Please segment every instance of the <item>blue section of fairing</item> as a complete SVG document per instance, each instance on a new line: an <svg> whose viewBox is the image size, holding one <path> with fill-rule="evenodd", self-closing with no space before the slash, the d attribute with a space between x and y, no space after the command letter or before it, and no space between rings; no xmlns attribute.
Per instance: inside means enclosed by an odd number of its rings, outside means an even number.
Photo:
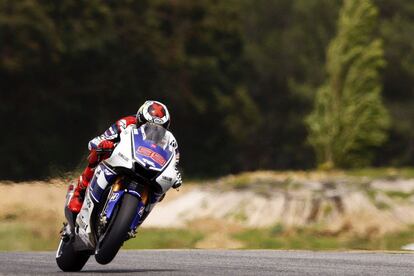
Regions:
<svg viewBox="0 0 414 276"><path fill-rule="evenodd" d="M104 190L98 185L97 184L93 186L92 185L88 186L90 187L90 194L94 201L99 202L100 202L101 197Z"/></svg>
<svg viewBox="0 0 414 276"><path fill-rule="evenodd" d="M114 179L116 176L115 172L114 172L108 168L105 164L101 163L97 169L95 170L97 170L91 181L90 186L89 184L90 193L92 197L96 202L100 202L104 189L101 188L98 183L98 179L104 177L101 181L106 181L106 183L111 183Z"/></svg>
<svg viewBox="0 0 414 276"><path fill-rule="evenodd" d="M164 149L160 146L155 144L148 140L144 140L141 129L137 129L139 130L133 134L133 142L134 140L133 146L133 150L135 158L140 161L144 164L148 164L143 160L145 160L152 162L155 166L151 168L153 168L157 170L161 170L168 165L169 161L173 154L170 150L166 149ZM165 164L160 164L155 160L150 157L141 154L137 151L140 146L144 147L152 151L157 153L162 156L165 160Z"/></svg>
<svg viewBox="0 0 414 276"><path fill-rule="evenodd" d="M102 167L104 172L104 176L106 180L108 183L112 182L112 180L118 175L113 171L109 168L109 167L104 164L102 164Z"/></svg>
<svg viewBox="0 0 414 276"><path fill-rule="evenodd" d="M94 174L90 182L89 187L89 191L92 198L97 202L99 202L100 196L101 196L103 191L99 191L102 190L99 186L97 182L97 179L102 172L102 170L101 166L98 166L96 169Z"/></svg>

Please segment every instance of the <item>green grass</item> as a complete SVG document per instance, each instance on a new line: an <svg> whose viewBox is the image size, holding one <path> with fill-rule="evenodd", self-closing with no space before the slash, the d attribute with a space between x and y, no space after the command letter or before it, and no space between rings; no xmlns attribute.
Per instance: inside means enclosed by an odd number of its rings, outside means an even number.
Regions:
<svg viewBox="0 0 414 276"><path fill-rule="evenodd" d="M402 246L414 242L414 226L410 226L408 230L397 233L389 234L379 237L353 236L349 234L330 235L317 228L301 228L292 230L285 230L282 225L275 225L274 227L263 229L253 229L243 230L231 236L245 245L243 249L297 249L320 250L355 249L368 250L400 250ZM55 250L57 247L59 235L44 235L38 230L34 230L27 226L13 222L2 222L0 226L0 251L32 251ZM123 247L125 249L160 249L183 248L195 248L197 242L204 238L204 234L198 231L192 230L166 229L139 229L137 237L126 242Z"/></svg>
<svg viewBox="0 0 414 276"><path fill-rule="evenodd" d="M413 194L414 193L410 193L399 191L386 191L385 194L392 198L406 199L412 196Z"/></svg>
<svg viewBox="0 0 414 276"><path fill-rule="evenodd" d="M299 232L294 234L287 234L280 231L276 231L273 229L250 229L234 235L233 237L245 244L245 249L315 249L313 250L322 249L337 249L340 245L338 239L334 237L327 237L319 236L315 234Z"/></svg>
<svg viewBox="0 0 414 276"><path fill-rule="evenodd" d="M56 250L59 240L59 234L57 230L55 235L44 235L40 231L42 229L34 230L30 226L15 222L2 222L0 225L0 251L33 251ZM196 243L203 238L202 234L196 231L169 229L139 229L136 238L127 241L122 248L127 249L151 249L174 248L194 248Z"/></svg>
<svg viewBox="0 0 414 276"><path fill-rule="evenodd" d="M59 242L59 233L57 232L55 236L48 236L41 232L41 229L35 229L31 226L15 222L10 222L2 221L0 225L0 251L30 251L51 250L55 250Z"/></svg>
<svg viewBox="0 0 414 276"><path fill-rule="evenodd" d="M245 244L245 249L297 249L320 250L356 249L367 250L400 250L402 246L414 242L414 226L411 226L408 230L397 233L389 234L379 237L350 236L349 234L331 235L321 233L318 229L307 228L285 231L279 226L275 228L263 229L251 229L235 234L233 237Z"/></svg>
<svg viewBox="0 0 414 276"><path fill-rule="evenodd" d="M371 168L357 169L353 169L345 171L345 174L350 176L367 177L371 178L372 179L381 178L390 179L403 178L407 179L410 178L414 178L414 168L410 167L402 168L393 168L387 167L389 168Z"/></svg>

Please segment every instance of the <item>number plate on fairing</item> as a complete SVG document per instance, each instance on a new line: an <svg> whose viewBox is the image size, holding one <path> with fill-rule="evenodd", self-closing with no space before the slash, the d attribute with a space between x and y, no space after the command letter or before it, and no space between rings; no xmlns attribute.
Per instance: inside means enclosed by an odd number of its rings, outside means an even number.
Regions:
<svg viewBox="0 0 414 276"><path fill-rule="evenodd" d="M167 165L173 154L169 149L165 149L158 145L148 140L144 139L142 132L139 130L133 132L133 146L134 156L137 161L144 165L148 165L151 169L159 171L163 170L166 165Z"/></svg>

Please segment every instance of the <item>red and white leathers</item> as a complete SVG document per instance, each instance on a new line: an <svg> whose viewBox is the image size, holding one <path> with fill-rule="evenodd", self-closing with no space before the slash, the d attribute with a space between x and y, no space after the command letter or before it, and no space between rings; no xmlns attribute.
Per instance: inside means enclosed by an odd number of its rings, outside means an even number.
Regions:
<svg viewBox="0 0 414 276"><path fill-rule="evenodd" d="M126 127L132 124L137 124L137 120L135 116L129 116L122 118L112 125L101 135L94 138L87 144L90 151L88 158L88 165L79 177L78 184L68 205L68 208L75 214L79 213L82 206L84 193L90 182L94 174L95 169L98 164L109 157L111 152L115 146L115 143L119 141L119 136L122 131L126 129ZM177 165L179 160L179 156L178 147L176 146ZM181 185L181 176L179 173L180 183Z"/></svg>

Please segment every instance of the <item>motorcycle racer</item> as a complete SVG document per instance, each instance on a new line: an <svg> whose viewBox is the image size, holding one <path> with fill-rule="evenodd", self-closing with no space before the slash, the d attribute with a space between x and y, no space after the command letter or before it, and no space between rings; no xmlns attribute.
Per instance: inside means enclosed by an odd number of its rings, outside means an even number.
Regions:
<svg viewBox="0 0 414 276"><path fill-rule="evenodd" d="M68 205L69 210L74 214L78 214L81 209L85 192L94 174L95 169L100 162L106 159L110 156L118 141L121 133L124 130L130 125L135 124L139 127L148 122L163 126L167 130L170 124L170 115L166 106L160 102L149 100L144 103L139 109L136 116L129 116L122 118L109 127L103 134L92 139L88 144L88 148L90 153L87 159L89 163L80 176L72 197ZM177 188L181 186L182 182L181 174L176 166L177 181L174 183L173 188ZM177 142L173 140L173 144L176 154L176 165L179 161L179 155ZM159 202L162 198L160 196Z"/></svg>

